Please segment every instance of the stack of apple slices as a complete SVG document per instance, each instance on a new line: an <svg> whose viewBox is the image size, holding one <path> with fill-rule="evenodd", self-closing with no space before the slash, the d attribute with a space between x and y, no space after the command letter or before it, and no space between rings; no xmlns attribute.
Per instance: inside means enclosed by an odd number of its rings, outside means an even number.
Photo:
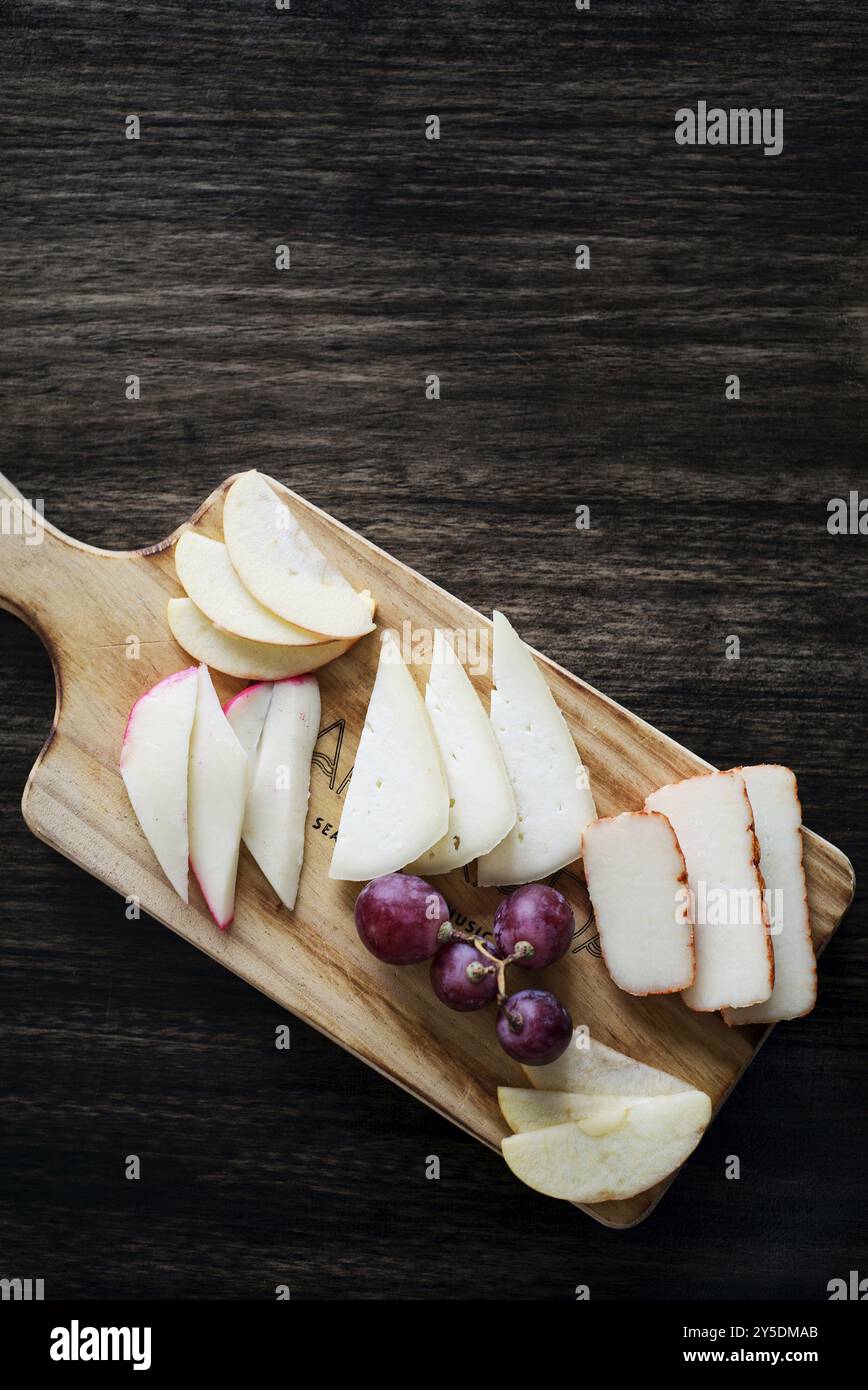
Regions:
<svg viewBox="0 0 868 1390"><path fill-rule="evenodd" d="M119 766L133 809L163 871L182 900L188 903L188 862L216 924L226 930L233 920L239 849L242 838L284 905L294 907L302 861L312 753L318 733L320 708L318 683L313 675L249 687L222 709L206 665L177 672L152 688L134 704L125 731Z"/></svg>
<svg viewBox="0 0 868 1390"><path fill-rule="evenodd" d="M186 530L175 548L176 573L188 597L169 600L167 621L177 642L196 659L228 675L251 680L278 680L314 671L338 657L373 628L374 604L368 591L358 593L303 532L286 502L260 473L253 471L241 475L230 487L223 506L223 542Z"/></svg>
<svg viewBox="0 0 868 1390"><path fill-rule="evenodd" d="M503 1155L512 1172L525 1184L546 1195L575 1202L592 1203L629 1198L647 1190L677 1169L696 1147L712 1115L709 1096L675 1077L649 1067L583 1036L578 1029L572 1044L558 1060L548 1066L524 1069L537 1089L498 1088L499 1106L514 1135L502 1140Z"/></svg>
<svg viewBox="0 0 868 1390"><path fill-rule="evenodd" d="M330 871L331 878L361 881L409 866L425 876L447 873L477 860L479 885L505 885L536 881L578 859L583 829L596 815L587 776L568 727L531 652L501 613L494 613L494 681L488 719L446 633L437 630L424 703L393 635L385 632L376 680L369 704Z"/></svg>
<svg viewBox="0 0 868 1390"><path fill-rule="evenodd" d="M120 760L121 775L139 823L169 881L184 902L188 902L188 864L192 868L212 916L222 930L233 921L236 873L246 793L247 756L222 711L206 665L178 672L157 684L134 704L126 726Z"/></svg>

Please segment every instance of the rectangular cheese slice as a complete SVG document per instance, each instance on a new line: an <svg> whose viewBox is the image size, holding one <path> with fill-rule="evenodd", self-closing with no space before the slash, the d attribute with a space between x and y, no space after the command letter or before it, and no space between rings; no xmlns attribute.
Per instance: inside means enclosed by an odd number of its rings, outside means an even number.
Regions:
<svg viewBox="0 0 868 1390"><path fill-rule="evenodd" d="M758 862L759 851L753 827L753 816L743 776L736 772L702 774L659 789L646 798L645 809L662 812L672 824L686 863L695 931L696 980L682 995L688 1007L700 1012L759 1003L770 996L774 975L772 948Z"/></svg>
<svg viewBox="0 0 868 1390"><path fill-rule="evenodd" d="M760 850L760 870L764 881L771 923L775 971L774 987L767 1001L745 1008L724 1010L724 1020L731 1025L776 1022L801 1016L811 1011L816 1001L817 985L816 961L813 947L802 856L801 811L795 774L790 769L779 765L759 765L739 769L745 781L754 816L755 828Z"/></svg>
<svg viewBox="0 0 868 1390"><path fill-rule="evenodd" d="M615 984L628 993L639 995L670 993L687 989L695 979L695 956L684 859L670 822L660 813L630 812L594 822L583 831L583 859L588 890L595 915L604 961Z"/></svg>
<svg viewBox="0 0 868 1390"><path fill-rule="evenodd" d="M493 670L495 685L491 693L491 721L513 791L517 810L515 824L499 845L478 860L478 882L480 886L521 884L540 880L580 858L582 830L597 816L586 771L564 718L533 655L502 614L495 611Z"/></svg>

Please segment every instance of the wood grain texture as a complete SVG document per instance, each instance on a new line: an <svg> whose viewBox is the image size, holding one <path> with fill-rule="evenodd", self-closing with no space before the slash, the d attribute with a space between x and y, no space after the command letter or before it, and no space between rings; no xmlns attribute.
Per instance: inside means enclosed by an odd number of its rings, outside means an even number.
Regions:
<svg viewBox="0 0 868 1390"><path fill-rule="evenodd" d="M865 42L865 16L846 3L601 4L580 18L569 7L295 5L290 27L260 3L142 5L124 15L96 0L3 9L7 192L0 237L5 332L0 348L1 466L61 527L97 544L124 547L156 541L236 467L261 466L480 610L502 603L535 645L719 766L774 757L797 767L807 820L861 863L865 850L865 541L825 533L826 501L865 483L865 275L860 255L864 128L854 63ZM2 695L4 891L2 1243L8 1259L61 1292L266 1297L284 1276L301 1298L568 1297L585 1281L595 1297L825 1297L826 1280L864 1262L864 947L860 898L820 967L820 1004L812 1018L778 1028L664 1205L628 1237L615 1236L516 1189L501 1163L299 1024L283 1057L271 1045L279 1011L166 933L124 921L116 897L31 840L17 814L18 795L50 723L54 699L49 665L32 633L4 617ZM785 105L788 143L779 161L732 151L678 153L671 139L673 110L698 99ZM449 136L433 148L420 138L424 113L438 110ZM570 253L580 239L592 244L593 274L577 277ZM122 1182L123 1154L146 1153L143 1183ZM292 242L294 273L274 275L273 245ZM123 115L141 110L145 140L122 141ZM742 402L723 402L722 376L742 372ZM442 373L442 401L423 400L425 372ZM123 378L141 371L142 400L124 402ZM441 1154L442 1181L424 1182L425 1154ZM592 530L574 532L574 506L591 505ZM741 1155L742 1181L724 1181L727 1154ZM722 658L728 633L741 635L741 661Z"/></svg>

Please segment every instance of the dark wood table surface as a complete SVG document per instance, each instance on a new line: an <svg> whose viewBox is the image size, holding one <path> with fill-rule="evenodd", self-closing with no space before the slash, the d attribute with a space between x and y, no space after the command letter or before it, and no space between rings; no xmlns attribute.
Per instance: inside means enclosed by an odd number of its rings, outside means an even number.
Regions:
<svg viewBox="0 0 868 1390"><path fill-rule="evenodd" d="M351 3L255 0L12 3L2 8L3 214L0 224L0 468L63 529L88 542L122 548L160 540L232 470L261 467L475 607L504 606L531 642L717 765L780 759L797 768L807 822L865 868L868 767L865 688L868 536L828 534L828 501L868 487L866 465L863 54L868 15L848 0L708 3L596 0L581 14L569 0ZM2 911L0 957L0 1276L44 1277L47 1296L270 1299L282 1283L299 1299L570 1299L586 1283L593 1299L825 1298L828 1280L868 1266L865 1218L865 907L859 896L822 962L819 1006L811 1017L778 1028L656 1213L633 1231L612 1232L519 1186L498 1158L298 1022L288 1054L274 1049L279 1009L155 923L126 921L122 900L28 835L18 812L23 783L51 722L55 688L39 640L6 613L0 616ZM785 150L681 148L674 141L674 111L700 101L785 108ZM142 1156L141 1181L124 1179L125 1155ZM741 400L724 400L726 374L740 375ZM274 269L279 243L291 247L290 271ZM124 138L127 115L140 116L141 140ZM429 1154L441 1157L441 1181L425 1180ZM591 247L590 271L573 267L580 243ZM428 374L441 377L441 400L425 399ZM141 399L125 399L127 375L141 377ZM727 1156L740 1157L741 1180L725 1179ZM424 138L430 114L441 118L440 141ZM590 507L590 530L574 527L578 505Z"/></svg>

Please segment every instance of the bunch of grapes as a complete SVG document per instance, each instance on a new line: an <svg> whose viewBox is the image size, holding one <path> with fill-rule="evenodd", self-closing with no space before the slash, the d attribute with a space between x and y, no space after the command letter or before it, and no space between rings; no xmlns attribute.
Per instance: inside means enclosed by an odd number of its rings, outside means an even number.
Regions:
<svg viewBox="0 0 868 1390"><path fill-rule="evenodd" d="M375 957L393 966L431 961L430 974L433 991L445 1006L464 1013L498 1003L497 1038L508 1055L524 1065L545 1065L563 1054L574 1032L571 1016L554 994L546 990L530 988L506 995L506 970L511 964L533 972L560 960L569 947L575 927L573 911L564 896L554 888L532 883L517 889L498 906L493 925L493 941L461 931L450 923L446 898L431 885L415 875L392 873L370 881L357 897L354 919L362 942Z"/></svg>

